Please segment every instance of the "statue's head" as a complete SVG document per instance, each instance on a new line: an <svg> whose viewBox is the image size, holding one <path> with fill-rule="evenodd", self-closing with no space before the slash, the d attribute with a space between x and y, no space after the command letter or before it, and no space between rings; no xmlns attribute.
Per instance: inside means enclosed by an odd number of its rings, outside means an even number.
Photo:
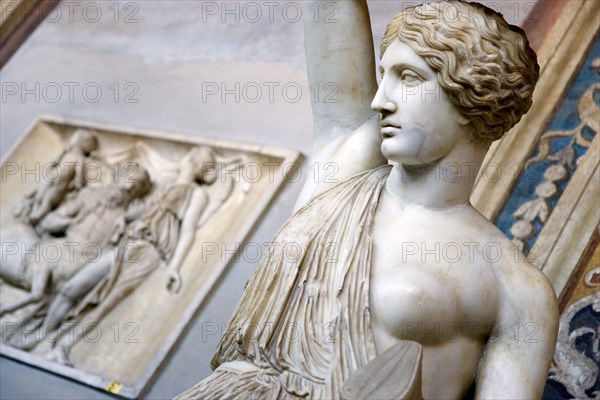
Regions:
<svg viewBox="0 0 600 400"><path fill-rule="evenodd" d="M211 185L217 178L216 166L217 168L216 159L213 150L205 146L197 146L190 150L183 158L181 168L193 168L195 178L199 183Z"/></svg>
<svg viewBox="0 0 600 400"><path fill-rule="evenodd" d="M122 188L128 195L130 200L142 197L149 193L152 187L152 184L150 176L145 168L140 164L136 162L126 162L118 165L118 170L114 171L115 175L114 177L120 188Z"/></svg>
<svg viewBox="0 0 600 400"><path fill-rule="evenodd" d="M457 111L469 121L470 127L468 131L471 140L477 143L489 143L500 138L503 134L514 126L529 109L532 103L532 96L539 74L539 68L535 54L529 46L526 36L520 28L508 24L500 14L480 4L454 0L449 0L408 8L394 17L387 27L381 46L381 57L398 40L409 47L424 60L437 76L437 81L448 101L454 105Z"/></svg>
<svg viewBox="0 0 600 400"><path fill-rule="evenodd" d="M85 129L77 129L74 133L70 141L70 147L78 147L84 154L88 155L92 152L98 148L98 141L96 133L94 131Z"/></svg>

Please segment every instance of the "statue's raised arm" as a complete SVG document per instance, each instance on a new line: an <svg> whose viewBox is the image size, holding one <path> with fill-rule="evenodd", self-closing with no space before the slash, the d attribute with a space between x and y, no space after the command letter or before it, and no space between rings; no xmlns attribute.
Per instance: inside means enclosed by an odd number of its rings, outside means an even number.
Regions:
<svg viewBox="0 0 600 400"><path fill-rule="evenodd" d="M314 148L319 149L341 136L346 136L354 131L374 114L369 106L377 89L375 63L371 28L366 0L349 0L317 2L303 2L305 48L309 83L311 88L319 89L311 99L314 118Z"/></svg>
<svg viewBox="0 0 600 400"><path fill-rule="evenodd" d="M309 179L297 203L297 208L307 202L312 196L344 178L386 163L380 151L381 142L377 117L370 105L377 90L374 50L368 9L366 0L347 0L304 2L303 7L307 69L314 121L314 136L312 153L309 162L314 170L322 169L320 177L329 179Z"/></svg>

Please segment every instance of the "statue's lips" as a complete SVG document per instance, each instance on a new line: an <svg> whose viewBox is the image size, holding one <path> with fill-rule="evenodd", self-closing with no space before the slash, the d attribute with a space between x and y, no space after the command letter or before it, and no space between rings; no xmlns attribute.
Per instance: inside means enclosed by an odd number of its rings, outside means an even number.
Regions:
<svg viewBox="0 0 600 400"><path fill-rule="evenodd" d="M387 124L385 125L382 124L381 132L382 136L384 139L393 137L401 132L401 128L399 127Z"/></svg>

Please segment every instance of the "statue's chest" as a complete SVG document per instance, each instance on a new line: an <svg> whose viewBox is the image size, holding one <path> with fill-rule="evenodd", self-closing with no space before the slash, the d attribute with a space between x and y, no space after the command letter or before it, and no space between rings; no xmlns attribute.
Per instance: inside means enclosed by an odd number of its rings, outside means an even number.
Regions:
<svg viewBox="0 0 600 400"><path fill-rule="evenodd" d="M413 221L406 221L399 229L390 224L375 226L374 232L373 261L371 272L369 301L375 337L388 337L396 339L414 340L424 344L442 343L473 335L473 339L481 338L490 331L497 308L497 286L492 267L482 257L476 246L453 235L451 231L437 230L428 230L424 224L417 224Z"/></svg>

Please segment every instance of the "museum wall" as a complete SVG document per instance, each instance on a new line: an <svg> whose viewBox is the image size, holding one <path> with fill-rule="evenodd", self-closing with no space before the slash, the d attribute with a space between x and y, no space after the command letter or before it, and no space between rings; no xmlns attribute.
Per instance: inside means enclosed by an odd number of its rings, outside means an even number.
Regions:
<svg viewBox="0 0 600 400"><path fill-rule="evenodd" d="M21 141L40 115L51 114L113 126L173 133L200 140L206 138L288 148L310 157L312 122L310 98L325 101L335 95L325 83L310 88L306 76L303 31L299 3L293 1L251 2L178 1L80 1L62 2L46 16L1 70L2 96L0 107L0 153L3 158ZM262 251L289 216L304 181L315 178L319 170L305 163L295 176L286 176L284 184L244 240L220 251L234 256L206 297L144 397L156 399L171 398L211 374L210 361L222 332L259 260L255 251ZM0 399L112 399L110 394L1 356L0 361ZM547 14L532 1L481 1L502 12L509 22L523 26L535 37L534 46L540 46L563 9L556 6ZM369 0L376 57L379 53L379 44L388 19L410 2ZM590 250L587 245L579 254L589 272L597 266L588 262ZM514 181L504 181L494 190L508 192ZM563 301L563 308L590 293L581 291L578 298ZM525 196L509 207L512 213L522 202L531 200ZM315 18L328 18L330 10L321 9ZM503 212L499 203L494 218ZM141 341L131 346L145 346ZM539 7L549 7L545 1ZM531 18L537 12L539 19Z"/></svg>

